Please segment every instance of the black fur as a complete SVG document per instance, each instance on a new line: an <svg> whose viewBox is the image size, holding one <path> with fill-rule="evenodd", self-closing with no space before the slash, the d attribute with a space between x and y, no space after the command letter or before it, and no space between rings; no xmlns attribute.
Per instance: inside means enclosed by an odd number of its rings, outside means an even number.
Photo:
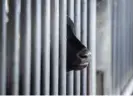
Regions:
<svg viewBox="0 0 133 96"><path fill-rule="evenodd" d="M90 56L89 51L76 37L74 33L75 33L75 30L73 21L67 16L67 71L74 70L80 70L86 67L87 67L89 60Z"/></svg>

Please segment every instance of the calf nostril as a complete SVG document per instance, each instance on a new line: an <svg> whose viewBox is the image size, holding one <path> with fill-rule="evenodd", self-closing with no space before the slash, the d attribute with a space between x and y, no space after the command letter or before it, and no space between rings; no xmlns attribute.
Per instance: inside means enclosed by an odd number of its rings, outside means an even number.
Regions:
<svg viewBox="0 0 133 96"><path fill-rule="evenodd" d="M78 57L82 59L89 59L91 55L91 52L87 49L86 48L82 50L78 53Z"/></svg>
<svg viewBox="0 0 133 96"><path fill-rule="evenodd" d="M92 53L88 50L86 49L82 49L84 50L80 51L79 55L78 53L79 58L85 59L90 58L91 54Z"/></svg>
<svg viewBox="0 0 133 96"><path fill-rule="evenodd" d="M79 57L82 58L88 58L89 54L88 53L86 54L79 54Z"/></svg>

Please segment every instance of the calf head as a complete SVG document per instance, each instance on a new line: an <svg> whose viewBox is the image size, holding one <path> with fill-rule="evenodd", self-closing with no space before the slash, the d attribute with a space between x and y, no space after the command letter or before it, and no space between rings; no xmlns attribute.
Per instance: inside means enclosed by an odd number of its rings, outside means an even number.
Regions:
<svg viewBox="0 0 133 96"><path fill-rule="evenodd" d="M90 58L91 55L89 51L76 37L74 33L75 33L75 30L73 21L67 16L67 71L74 70L81 70L86 67L88 66Z"/></svg>

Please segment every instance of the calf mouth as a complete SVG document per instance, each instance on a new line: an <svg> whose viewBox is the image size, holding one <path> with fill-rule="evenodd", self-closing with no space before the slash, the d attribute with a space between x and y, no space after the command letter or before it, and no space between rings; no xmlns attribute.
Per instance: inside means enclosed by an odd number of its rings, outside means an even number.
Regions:
<svg viewBox="0 0 133 96"><path fill-rule="evenodd" d="M77 52L77 58L75 62L73 63L71 68L74 70L81 70L88 66L90 62L91 58L91 52L89 52L89 50L85 48L86 49L81 50L78 54Z"/></svg>

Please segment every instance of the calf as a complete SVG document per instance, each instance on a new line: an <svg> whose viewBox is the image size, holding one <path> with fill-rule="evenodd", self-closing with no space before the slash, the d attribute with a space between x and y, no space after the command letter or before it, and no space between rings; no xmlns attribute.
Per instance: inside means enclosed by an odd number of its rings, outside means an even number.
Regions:
<svg viewBox="0 0 133 96"><path fill-rule="evenodd" d="M74 33L75 33L75 31L74 24L71 19L67 16L67 69L68 71L73 70L80 70L86 67L87 67L90 57L90 53L88 49L77 39Z"/></svg>

